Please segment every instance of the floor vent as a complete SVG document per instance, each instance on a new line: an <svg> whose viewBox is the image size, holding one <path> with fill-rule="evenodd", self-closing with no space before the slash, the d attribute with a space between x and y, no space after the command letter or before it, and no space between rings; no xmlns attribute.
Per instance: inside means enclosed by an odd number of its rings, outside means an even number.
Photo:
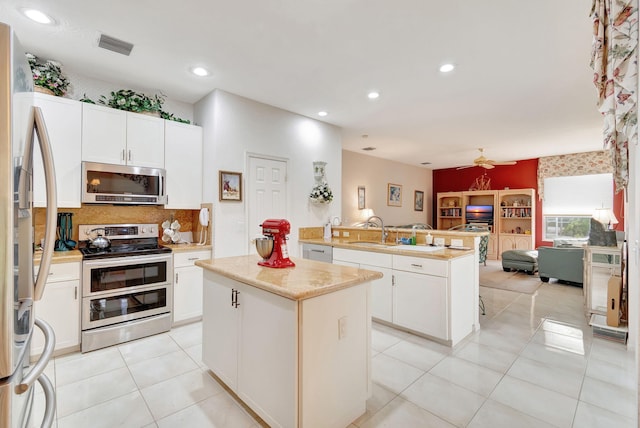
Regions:
<svg viewBox="0 0 640 428"><path fill-rule="evenodd" d="M102 34L101 33L98 45L100 47L129 57L134 45L130 43Z"/></svg>

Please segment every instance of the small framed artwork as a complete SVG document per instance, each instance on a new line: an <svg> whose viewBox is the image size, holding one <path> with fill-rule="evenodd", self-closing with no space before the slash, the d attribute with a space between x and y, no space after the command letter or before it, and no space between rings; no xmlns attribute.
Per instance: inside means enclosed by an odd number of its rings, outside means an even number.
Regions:
<svg viewBox="0 0 640 428"><path fill-rule="evenodd" d="M242 201L242 173L238 172L219 171L219 201Z"/></svg>
<svg viewBox="0 0 640 428"><path fill-rule="evenodd" d="M360 210L365 208L365 187L363 186L358 186L358 209L360 209Z"/></svg>
<svg viewBox="0 0 640 428"><path fill-rule="evenodd" d="M402 185L388 183L388 191L387 206L393 206L402 207Z"/></svg>
<svg viewBox="0 0 640 428"><path fill-rule="evenodd" d="M417 211L423 211L424 207L424 192L422 191L418 191L416 190L414 194L414 210Z"/></svg>

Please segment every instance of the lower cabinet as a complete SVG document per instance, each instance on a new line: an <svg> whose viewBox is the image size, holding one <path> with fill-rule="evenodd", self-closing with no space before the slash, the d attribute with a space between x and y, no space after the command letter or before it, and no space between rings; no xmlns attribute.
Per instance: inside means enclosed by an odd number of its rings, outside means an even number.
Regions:
<svg viewBox="0 0 640 428"><path fill-rule="evenodd" d="M50 270L48 279L42 299L35 303L35 316L44 320L54 329L56 341L55 351L79 349L80 341L80 262L69 263L52 264ZM31 355L35 356L41 354L44 348L44 337L40 329L35 328L31 344Z"/></svg>
<svg viewBox="0 0 640 428"><path fill-rule="evenodd" d="M520 234L506 235L502 234L499 238L499 244L501 253L505 251L512 250L529 250L533 249L533 244L531 235L518 235Z"/></svg>
<svg viewBox="0 0 640 428"><path fill-rule="evenodd" d="M204 271L203 358L204 364L271 427L309 427L346 426L365 412L368 393L370 351L367 303L368 284L363 284L305 300L294 301L209 271ZM346 336L338 337L338 320L347 320Z"/></svg>
<svg viewBox="0 0 640 428"><path fill-rule="evenodd" d="M178 323L199 319L202 317L202 311L203 275L202 268L194 265L195 261L200 260L206 260L211 258L211 251L194 251L192 252L186 252L174 253L174 272L173 321L174 325Z"/></svg>

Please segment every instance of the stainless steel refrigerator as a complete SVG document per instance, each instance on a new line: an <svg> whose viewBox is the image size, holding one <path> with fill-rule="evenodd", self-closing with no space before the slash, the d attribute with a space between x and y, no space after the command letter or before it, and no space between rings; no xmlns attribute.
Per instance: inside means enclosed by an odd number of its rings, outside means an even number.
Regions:
<svg viewBox="0 0 640 428"><path fill-rule="evenodd" d="M42 427L49 427L53 423L55 407L55 390L43 372L52 356L56 338L51 328L44 322L35 318L34 303L42 297L54 249L57 208L56 201L55 174L51 150L42 114L39 108L33 106L33 79L25 55L10 27L0 22L0 306L0 428L20 428L33 424L30 420L36 380L42 387L46 402ZM34 222L32 212L32 175L34 135L38 137L44 167L47 192L47 207L45 241L45 248L42 255L38 276L34 278L33 260L34 250ZM35 325L44 331L46 346L40 358L34 365L29 365L30 343Z"/></svg>

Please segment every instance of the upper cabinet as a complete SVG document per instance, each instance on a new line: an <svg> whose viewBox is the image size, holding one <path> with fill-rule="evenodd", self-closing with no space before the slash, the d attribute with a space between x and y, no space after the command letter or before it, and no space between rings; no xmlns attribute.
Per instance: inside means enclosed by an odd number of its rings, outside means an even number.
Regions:
<svg viewBox="0 0 640 428"><path fill-rule="evenodd" d="M156 117L123 111L107 107L84 103L82 103L82 160L96 162L160 168L164 168L164 120Z"/></svg>
<svg viewBox="0 0 640 428"><path fill-rule="evenodd" d="M42 109L53 153L56 174L57 194L59 208L79 208L81 204L81 146L82 105L77 101L34 92L34 104ZM33 186L33 199L35 207L46 207L46 194L42 156L37 142L34 147Z"/></svg>
<svg viewBox="0 0 640 428"><path fill-rule="evenodd" d="M202 184L203 158L202 154L203 146L203 132L200 126L189 125L167 120L165 124L165 163L168 201L164 208L181 209L199 209L202 201Z"/></svg>

